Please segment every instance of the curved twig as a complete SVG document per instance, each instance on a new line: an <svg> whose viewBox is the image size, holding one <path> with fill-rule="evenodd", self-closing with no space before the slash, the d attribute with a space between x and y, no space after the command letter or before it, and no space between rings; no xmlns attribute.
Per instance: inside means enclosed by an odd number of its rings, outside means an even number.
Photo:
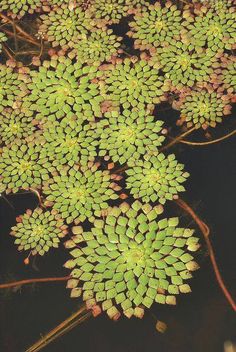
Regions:
<svg viewBox="0 0 236 352"><path fill-rule="evenodd" d="M220 273L215 257L214 251L211 243L209 237L209 229L207 225L202 221L194 211L186 202L181 199L178 199L174 201L182 208L192 217L199 227L204 237L208 250L213 269L216 277L216 279L225 297L233 309L235 312L236 310L236 304L234 300L225 285Z"/></svg>
<svg viewBox="0 0 236 352"><path fill-rule="evenodd" d="M235 130L231 132L226 135L221 137L214 140L203 142L193 142L181 139L179 142L185 144L195 146L203 146L217 143L226 139L234 135L235 133L236 135L236 130Z"/></svg>

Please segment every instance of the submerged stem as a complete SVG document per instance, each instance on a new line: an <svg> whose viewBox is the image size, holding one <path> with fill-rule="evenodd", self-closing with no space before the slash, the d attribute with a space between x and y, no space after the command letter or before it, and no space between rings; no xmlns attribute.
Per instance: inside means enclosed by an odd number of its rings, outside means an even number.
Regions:
<svg viewBox="0 0 236 352"><path fill-rule="evenodd" d="M0 18L1 18L5 21L12 24L14 26L15 26L16 31L18 31L22 36L31 40L31 42L38 46L39 45L41 45L33 38L35 37L33 37L22 29L19 25L15 24L14 20L11 19L4 15L5 14L0 13Z"/></svg>
<svg viewBox="0 0 236 352"><path fill-rule="evenodd" d="M217 264L214 252L211 242L209 238L209 232L210 232L208 227L198 216L194 211L186 202L181 199L176 199L176 203L182 208L192 217L199 227L204 237L208 250L213 269L216 277L216 279L225 297L235 312L236 310L236 304L234 300L225 285Z"/></svg>
<svg viewBox="0 0 236 352"><path fill-rule="evenodd" d="M57 338L63 335L70 330L90 317L91 317L92 313L91 311L87 311L86 305L82 305L82 307L76 312L53 329L47 334L39 340L33 345L28 349L27 348L26 352L37 352L41 350Z"/></svg>

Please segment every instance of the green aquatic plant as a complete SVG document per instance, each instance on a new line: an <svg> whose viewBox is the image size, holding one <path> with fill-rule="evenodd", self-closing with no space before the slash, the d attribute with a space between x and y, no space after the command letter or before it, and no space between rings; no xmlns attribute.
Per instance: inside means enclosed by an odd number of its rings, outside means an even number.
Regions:
<svg viewBox="0 0 236 352"><path fill-rule="evenodd" d="M100 103L104 100L100 94L98 83L91 83L96 73L97 68L94 66L84 66L77 61L74 65L71 60L63 56L58 58L58 60L44 61L37 71L30 71L31 81L28 85L30 93L24 101L24 106L38 114L37 120L38 119L45 117L51 120L60 119L71 113L77 115L79 119L83 118L84 120L88 119L93 120L95 116L101 116Z"/></svg>
<svg viewBox="0 0 236 352"><path fill-rule="evenodd" d="M126 109L132 107L136 107L143 109L148 104L157 104L166 99L165 94L169 88L169 82L160 75L159 70L154 68L145 60L141 60L134 63L129 59L124 59L123 63L117 63L115 66L111 65L104 73L104 89L109 99L119 102Z"/></svg>
<svg viewBox="0 0 236 352"><path fill-rule="evenodd" d="M214 53L210 50L206 50L200 53L194 50L194 46L185 44L181 42L176 42L175 45L170 45L163 48L157 48L155 54L156 58L159 62L161 66L166 78L170 79L173 86L180 89L186 86L192 87L197 83L208 82L210 76L214 71L214 66L217 61L217 58Z"/></svg>
<svg viewBox="0 0 236 352"><path fill-rule="evenodd" d="M205 129L208 127L215 127L217 123L221 122L224 115L230 114L231 110L231 106L229 103L229 97L221 94L214 91L209 92L203 89L196 90L192 90L187 93L183 94L183 97L179 99L179 101L175 102L173 106L179 110L180 110L180 122L185 123L186 121L188 127L194 126L197 128L203 127L201 128Z"/></svg>
<svg viewBox="0 0 236 352"><path fill-rule="evenodd" d="M0 64L0 113L6 107L13 107L14 103L21 100L21 97L25 95L25 88L23 87L24 83L21 79L19 74L12 69L12 68L2 64Z"/></svg>
<svg viewBox="0 0 236 352"><path fill-rule="evenodd" d="M39 10L42 5L42 4L41 0L1 0L0 3L0 12L2 11L6 11L9 13L14 17L18 17L19 18L23 17L26 13L31 14L37 10Z"/></svg>
<svg viewBox="0 0 236 352"><path fill-rule="evenodd" d="M98 28L97 30L88 35L83 35L76 45L74 45L74 50L69 54L70 58L75 56L77 60L89 64L95 64L110 61L112 57L114 57L123 51L120 48L121 44L120 42L122 38L117 36L113 34L113 30L111 29L104 30Z"/></svg>
<svg viewBox="0 0 236 352"><path fill-rule="evenodd" d="M228 11L229 9L229 8L233 7L234 3L234 0L198 0L193 0L194 3L198 3L199 5L199 2L203 4L206 7L208 7L217 12L220 11Z"/></svg>
<svg viewBox="0 0 236 352"><path fill-rule="evenodd" d="M181 24L182 18L180 10L178 10L176 5L174 5L170 2L167 2L163 8L160 3L156 2L154 5L150 4L147 9L144 7L142 12L138 12L134 17L134 21L128 22L131 29L127 34L131 37L135 39L134 43L134 47L143 50L151 49L153 47L159 47L171 44L173 40L175 41L179 39L182 26Z"/></svg>
<svg viewBox="0 0 236 352"><path fill-rule="evenodd" d="M236 13L233 7L226 10L228 11L222 10L217 13L213 10L203 11L194 16L193 18L189 16L183 24L186 28L186 32L184 36L188 38L188 42L195 46L197 48L207 47L214 51L218 51L220 49L224 49L231 50L236 48Z"/></svg>
<svg viewBox="0 0 236 352"><path fill-rule="evenodd" d="M107 23L109 24L118 23L123 17L127 16L129 7L126 5L126 1L124 0L92 0L89 9L93 15L95 19L103 20Z"/></svg>
<svg viewBox="0 0 236 352"><path fill-rule="evenodd" d="M33 117L31 112L27 110L26 111L19 109L5 108L0 114L0 141L7 145L13 142L17 139L21 140L31 135L35 132L36 128L34 124L32 123Z"/></svg>
<svg viewBox="0 0 236 352"><path fill-rule="evenodd" d="M3 44L6 40L7 42L7 38L5 34L5 33L0 32L0 54L2 51L2 42Z"/></svg>
<svg viewBox="0 0 236 352"><path fill-rule="evenodd" d="M88 12L83 10L80 6L76 6L71 10L67 3L60 6L55 7L48 13L44 14L40 16L42 23L39 28L38 34L47 40L47 41L51 42L53 47L61 46L64 49L73 48L74 46L83 35L87 35L90 30L94 28L95 24Z"/></svg>
<svg viewBox="0 0 236 352"><path fill-rule="evenodd" d="M15 193L22 189L26 190L33 189L40 189L43 182L49 179L52 168L51 164L48 162L47 158L42 158L40 154L42 147L31 142L28 143L20 141L13 143L8 147L3 147L0 153L0 177L1 189L8 193L12 192Z"/></svg>
<svg viewBox="0 0 236 352"><path fill-rule="evenodd" d="M121 165L131 159L138 159L145 154L156 154L159 146L161 146L165 138L162 132L163 121L159 120L155 121L154 116L146 114L146 111L135 111L124 110L122 114L118 112L107 113L105 118L104 118L97 123L97 129L99 137L99 155L104 156L109 155L114 163L118 161Z"/></svg>
<svg viewBox="0 0 236 352"><path fill-rule="evenodd" d="M46 205L51 206L58 211L68 224L74 222L79 222L87 219L92 222L94 218L94 214L100 216L102 212L108 208L108 201L119 198L115 191L121 189L112 180L116 177L107 170L99 170L100 163L90 163L86 166L79 166L75 165L71 168L64 167L64 168L44 185L44 193L47 195L46 200Z"/></svg>
<svg viewBox="0 0 236 352"><path fill-rule="evenodd" d="M140 199L145 203L158 201L161 204L165 204L166 200L172 200L178 198L178 193L185 191L183 184L190 175L184 171L184 165L177 162L174 154L171 154L166 157L162 152L157 155L149 156L145 158L145 160L128 161L128 168L125 172L128 176L126 180L126 188L128 189L135 199Z"/></svg>
<svg viewBox="0 0 236 352"><path fill-rule="evenodd" d="M118 207L109 208L108 215L103 219L96 219L92 231L84 231L80 225L73 228L75 236L65 244L67 248L72 248L71 255L73 259L66 261L65 268L72 269L71 274L72 278L68 282L67 288L72 288L71 297L77 297L81 295L88 307L98 305L113 319L118 319L121 312L129 318L133 315L142 318L145 308L150 308L154 302L171 305L176 304L176 294L191 292L191 287L183 281L192 277L191 272L199 267L188 251L195 251L199 248L198 239L193 236L194 230L178 227L179 218L160 219L161 208L157 206L153 208L148 204L144 205L137 201L130 205L123 203Z"/></svg>
<svg viewBox="0 0 236 352"><path fill-rule="evenodd" d="M231 93L235 94L236 90L236 57L232 56L230 56L224 61L223 62L223 68L221 72L220 73L220 78L222 81L225 89L230 93Z"/></svg>
<svg viewBox="0 0 236 352"><path fill-rule="evenodd" d="M76 163L86 164L90 161L94 161L94 159L97 154L96 150L97 140L97 135L91 125L87 124L84 125L80 124L73 126L62 124L58 122L53 122L55 123L50 123L44 126L43 136L47 142L43 146L42 153L49 158L54 166L58 167L65 164L72 166Z"/></svg>
<svg viewBox="0 0 236 352"><path fill-rule="evenodd" d="M24 250L25 251L30 250L31 255L36 255L38 254L42 256L52 248L58 248L60 241L67 233L67 227L62 220L55 211L45 211L41 208L37 208L33 211L28 209L25 214L17 217L17 224L11 228L11 234L16 238L14 243L18 245L18 250L20 251Z"/></svg>

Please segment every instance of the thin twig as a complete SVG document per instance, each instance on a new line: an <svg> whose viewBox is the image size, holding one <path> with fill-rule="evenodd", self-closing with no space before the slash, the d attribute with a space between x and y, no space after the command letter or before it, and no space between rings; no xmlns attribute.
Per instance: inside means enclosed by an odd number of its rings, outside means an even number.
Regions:
<svg viewBox="0 0 236 352"><path fill-rule="evenodd" d="M78 318L73 322L69 324L64 328L58 332L50 338L45 341L42 341L42 343L36 347L32 345L31 349L30 349L25 352L38 352L55 340L64 335L86 320L92 316L92 312L90 311ZM34 349L32 349L32 347L34 347Z"/></svg>
<svg viewBox="0 0 236 352"><path fill-rule="evenodd" d="M64 281L68 280L72 277L68 276L63 276L65 277L58 277L40 278L26 279L12 282L3 284L0 284L0 289L4 289L22 285L34 283L41 282L49 282Z"/></svg>
<svg viewBox="0 0 236 352"><path fill-rule="evenodd" d="M202 146L214 144L224 140L234 135L235 133L236 135L236 130L235 130L231 132L226 135L216 139L210 141L202 142L193 142L185 140L182 140L181 138L180 143L181 143L194 146Z"/></svg>
<svg viewBox="0 0 236 352"><path fill-rule="evenodd" d="M166 145L160 149L161 152L168 149L174 145L179 142L185 137L190 134L197 129L194 127L193 127L175 138L170 142Z"/></svg>
<svg viewBox="0 0 236 352"><path fill-rule="evenodd" d="M194 211L186 202L181 199L177 199L176 202L179 206L185 210L195 221L199 227L204 237L208 250L213 269L216 277L216 279L225 297L233 309L235 312L236 310L236 304L234 300L225 285L220 273L215 257L214 251L211 242L209 238L209 229L207 225L202 221Z"/></svg>
<svg viewBox="0 0 236 352"><path fill-rule="evenodd" d="M18 51L18 44L17 40L16 27L14 19L12 23L12 24L14 36L15 50L16 51Z"/></svg>

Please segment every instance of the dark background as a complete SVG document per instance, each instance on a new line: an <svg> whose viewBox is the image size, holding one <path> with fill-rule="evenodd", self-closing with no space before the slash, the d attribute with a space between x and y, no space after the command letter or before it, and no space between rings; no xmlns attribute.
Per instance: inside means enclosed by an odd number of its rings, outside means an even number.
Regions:
<svg viewBox="0 0 236 352"><path fill-rule="evenodd" d="M148 351L171 352L222 352L225 340L236 342L236 323L234 313L217 285L203 239L202 247L198 255L198 262L201 267L190 281L193 293L177 297L177 307L171 307L155 304L150 314L147 310L143 320L122 318L116 323L109 320L105 314L95 319L90 319L44 349L45 352L68 352L73 351L102 352L143 352ZM179 145L171 149L176 153L179 161L184 163L191 176L187 182L187 191L183 197L211 228L211 240L215 250L217 261L226 284L232 295L236 299L235 275L236 215L235 199L236 195L236 140L235 136L225 141L208 147L192 147ZM43 335L77 310L80 302L69 297L69 291L65 289L65 282L58 283L46 283L24 286L14 291L0 290L0 327L1 331L0 352L22 352ZM21 214L28 208L37 207L37 200L34 195L9 195L7 198L11 206L2 198L0 198L0 282L19 280L25 278L59 276L68 275L68 271L62 267L68 256L62 245L59 250L53 250L42 258L38 258L33 265L25 266L23 262L25 255L18 252L13 240L9 235L10 227L14 225L16 215ZM216 134L221 135L235 129L235 117L227 117L225 124L217 130ZM168 326L166 333L160 334L155 329L155 320L152 314L161 320L166 322ZM186 220L186 216L175 206L172 210L173 216L180 215ZM173 111L163 112L168 120L177 117Z"/></svg>

